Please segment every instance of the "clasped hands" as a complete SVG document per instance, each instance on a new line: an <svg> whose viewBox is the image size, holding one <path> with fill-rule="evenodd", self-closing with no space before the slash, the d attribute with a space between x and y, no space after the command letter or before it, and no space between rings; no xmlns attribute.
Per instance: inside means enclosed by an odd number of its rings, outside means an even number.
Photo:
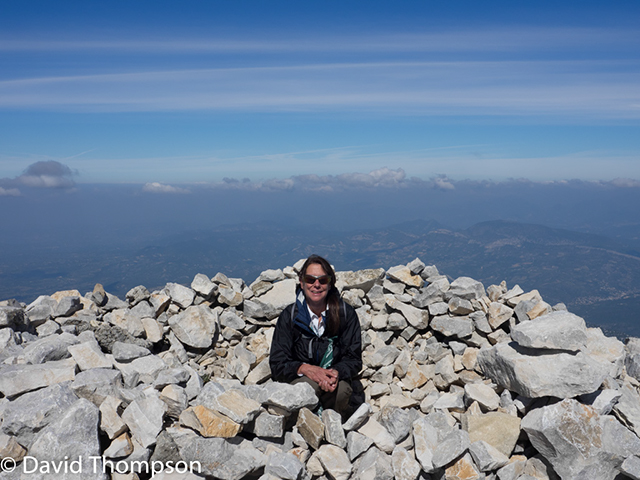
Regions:
<svg viewBox="0 0 640 480"><path fill-rule="evenodd" d="M324 392L332 392L337 388L339 377L338 371L334 369L327 369L307 364L302 364L298 369L298 374L301 374L316 382Z"/></svg>

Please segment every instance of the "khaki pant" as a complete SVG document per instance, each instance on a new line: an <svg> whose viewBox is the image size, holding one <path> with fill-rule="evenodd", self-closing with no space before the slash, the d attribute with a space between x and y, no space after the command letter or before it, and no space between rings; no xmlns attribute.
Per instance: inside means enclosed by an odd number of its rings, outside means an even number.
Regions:
<svg viewBox="0 0 640 480"><path fill-rule="evenodd" d="M339 413L343 414L347 412L352 392L352 388L349 382L342 380L339 381L336 389L332 392L324 392L316 382L305 376L302 376L292 382L292 384L303 382L311 385L320 401L323 409L332 409Z"/></svg>

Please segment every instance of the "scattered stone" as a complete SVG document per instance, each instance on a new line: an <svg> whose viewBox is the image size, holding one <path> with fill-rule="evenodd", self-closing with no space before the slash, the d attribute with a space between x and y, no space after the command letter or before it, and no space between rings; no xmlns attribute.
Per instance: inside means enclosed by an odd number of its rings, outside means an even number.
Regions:
<svg viewBox="0 0 640 480"><path fill-rule="evenodd" d="M189 307L181 313L170 318L169 323L173 332L182 343L195 348L207 348L211 346L218 327L216 315L207 307L203 305Z"/></svg>
<svg viewBox="0 0 640 480"><path fill-rule="evenodd" d="M409 454L405 448L396 445L391 455L392 459L392 466L395 478L398 480L416 480L420 472L421 468L419 463Z"/></svg>
<svg viewBox="0 0 640 480"><path fill-rule="evenodd" d="M120 417L119 412L122 407L122 401L118 398L110 395L106 397L99 407L100 413L100 428L107 434L110 439L113 439L125 432L127 427Z"/></svg>
<svg viewBox="0 0 640 480"><path fill-rule="evenodd" d="M265 468L265 474L272 475L278 479L289 480L297 480L300 476L304 468L304 466L296 456L290 453L282 453L274 452L268 456Z"/></svg>
<svg viewBox="0 0 640 480"><path fill-rule="evenodd" d="M167 283L165 289L167 293L171 298L172 301L181 307L185 309L192 305L193 301L195 297L195 292L189 288L179 284L173 283Z"/></svg>
<svg viewBox="0 0 640 480"><path fill-rule="evenodd" d="M320 447L320 444L324 437L324 425L320 418L307 408L303 408L299 410L296 426L306 442L316 450Z"/></svg>
<svg viewBox="0 0 640 480"><path fill-rule="evenodd" d="M511 329L511 338L523 347L574 351L578 351L587 345L587 332L586 325L583 319L573 314L566 312L559 311L543 315L531 321L518 324Z"/></svg>
<svg viewBox="0 0 640 480"><path fill-rule="evenodd" d="M4 365L0 366L0 392L6 397L14 397L20 394L67 381L72 381L75 377L76 363L72 358L67 360L51 361L41 365Z"/></svg>
<svg viewBox="0 0 640 480"><path fill-rule="evenodd" d="M379 449L386 453L391 453L396 445L394 438L385 428L372 417L369 417L364 425L358 428L357 432L371 439Z"/></svg>
<svg viewBox="0 0 640 480"><path fill-rule="evenodd" d="M155 395L146 395L139 400L135 400L123 411L122 418L133 435L144 448L154 444L158 435L162 429L163 423L163 418L166 411L166 404Z"/></svg>
<svg viewBox="0 0 640 480"><path fill-rule="evenodd" d="M461 421L462 428L468 432L470 442L473 443L482 440L487 443L507 457L511 455L520 434L520 418L500 412L491 412L481 415L474 415L466 414L462 416Z"/></svg>
<svg viewBox="0 0 640 480"><path fill-rule="evenodd" d="M114 359L119 362L129 362L136 359L150 354L151 353L148 349L135 344L119 342L117 341L113 343L111 351Z"/></svg>
<svg viewBox="0 0 640 480"><path fill-rule="evenodd" d="M530 398L536 398L546 396L554 396L560 398L568 398L593 392L598 389L607 375L607 368L602 364L597 362L582 352L575 355L564 353L546 353L545 351L525 349L514 344L500 343L489 349L482 349L478 354L478 363L483 372L498 385Z"/></svg>
<svg viewBox="0 0 640 480"><path fill-rule="evenodd" d="M55 475L56 479L64 480L71 479L98 479L102 480L106 478L102 471L102 463L100 446L98 436L99 411L97 407L85 399L79 399L61 415L39 433L29 449L29 456L34 457L41 463L58 463L66 459L79 462L75 469L65 470ZM30 478L51 478L48 474L37 471Z"/></svg>
<svg viewBox="0 0 640 480"><path fill-rule="evenodd" d="M592 407L584 405L572 399L566 399L559 403L532 410L523 418L522 425L533 445L551 464L556 472L563 478L571 479L586 478L612 479L618 474L618 468L626 458L632 455L640 455L640 439L610 416L600 416Z"/></svg>
<svg viewBox="0 0 640 480"><path fill-rule="evenodd" d="M325 437L326 441L343 449L347 448L347 443L342 424L341 415L335 411L330 409L327 409L322 412L321 418L324 425Z"/></svg>
<svg viewBox="0 0 640 480"><path fill-rule="evenodd" d="M202 405L198 405L184 410L180 415L180 424L190 428L200 433L204 437L216 437L229 438L234 437L241 431L242 426L228 417L216 411L207 408Z"/></svg>
<svg viewBox="0 0 640 480"><path fill-rule="evenodd" d="M324 469L333 480L347 480L351 476L352 466L346 453L343 449L333 445L326 444L317 449L317 457L324 468Z"/></svg>
<svg viewBox="0 0 640 480"><path fill-rule="evenodd" d="M242 279L196 274L190 288L168 283L163 291L151 293L142 285L128 291L125 303L98 285L84 299L74 289L41 297L27 306L15 301L0 302L0 416L0 456L21 459L45 449L45 431L68 436L51 443L56 461L76 448L94 451L96 458L119 462L128 473L110 475L116 480L147 478L140 466L145 462L200 462L203 470L185 478L266 479L327 480L331 478L477 480L553 480L558 472L563 479L640 477L640 380L640 339L630 339L626 345L591 327L559 305L550 307L536 290L526 293L516 286L509 290L505 282L484 289L481 283L464 276L452 281L418 259L407 265L385 269L337 273L337 286L345 300L356 308L362 329L364 370L352 383L354 414L342 426L340 414L326 408L319 417L312 413L319 400L306 382L294 385L270 382L269 353L275 320L281 310L293 301L301 262L281 270L265 270L249 288ZM176 476L165 472L153 476L161 479ZM90 427L84 419L94 416ZM73 432L82 427L85 436Z"/></svg>
<svg viewBox="0 0 640 480"><path fill-rule="evenodd" d="M80 369L83 371L98 368L112 368L112 363L103 353L95 339L91 341L69 346L68 350Z"/></svg>
<svg viewBox="0 0 640 480"><path fill-rule="evenodd" d="M79 399L71 390L68 385L63 383L55 385L22 395L15 400L7 404L2 415L2 432L13 437L22 445L29 448L36 434L52 422L56 420Z"/></svg>

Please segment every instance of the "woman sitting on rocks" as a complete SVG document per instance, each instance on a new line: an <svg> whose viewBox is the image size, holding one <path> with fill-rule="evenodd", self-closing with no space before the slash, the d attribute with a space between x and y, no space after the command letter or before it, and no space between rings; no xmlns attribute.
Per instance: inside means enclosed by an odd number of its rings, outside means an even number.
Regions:
<svg viewBox="0 0 640 480"><path fill-rule="evenodd" d="M300 286L297 291L296 302L285 308L280 315L275 328L270 355L270 367L274 381L293 383L306 382L313 387L320 401L322 408L335 410L344 416L347 412L352 391L350 380L356 377L362 367L360 323L355 310L341 299L335 284L336 280L335 272L327 260L317 255L312 255L306 260L299 274Z"/></svg>

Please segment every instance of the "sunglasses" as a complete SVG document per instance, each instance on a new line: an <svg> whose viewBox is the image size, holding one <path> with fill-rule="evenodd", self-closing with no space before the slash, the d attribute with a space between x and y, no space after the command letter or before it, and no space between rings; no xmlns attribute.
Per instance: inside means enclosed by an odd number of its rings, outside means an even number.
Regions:
<svg viewBox="0 0 640 480"><path fill-rule="evenodd" d="M313 285L316 281L316 280L320 282L321 285L325 285L327 284L331 281L331 277L328 275L316 276L307 274L303 276L303 279L306 284Z"/></svg>

